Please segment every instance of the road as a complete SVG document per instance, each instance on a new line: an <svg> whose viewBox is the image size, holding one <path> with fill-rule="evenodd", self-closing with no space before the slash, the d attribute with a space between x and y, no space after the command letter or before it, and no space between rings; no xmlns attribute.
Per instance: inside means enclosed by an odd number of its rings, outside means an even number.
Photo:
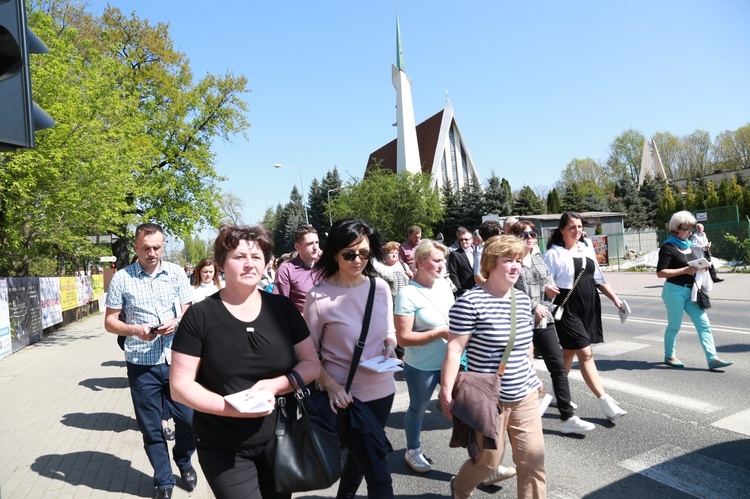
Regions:
<svg viewBox="0 0 750 499"><path fill-rule="evenodd" d="M729 498L750 497L750 405L748 398L750 383L750 333L746 303L715 299L710 314L719 356L736 363L722 372L709 372L694 329L687 323L678 337L677 354L687 366L679 371L663 365L663 336L665 311L660 300L650 297L626 296L633 313L625 325L621 324L615 308L605 298L603 305L605 343L594 346L594 355L606 389L629 414L614 424L603 417L596 399L585 385L575 365L571 374L571 388L578 415L596 424L597 429L585 435L565 435L559 432L559 414L551 407L543 417L549 498L555 498ZM430 498L448 496L448 481L466 457L464 449L448 449L449 424L432 406L426 418L422 446L434 463L433 471L424 475L413 473L404 463L403 414L408 401L401 381L400 390L388 427L388 434L396 450L390 459L395 489L400 497ZM476 492L473 497L516 498L515 478L498 487L489 487ZM333 488L326 491L294 495L298 497L335 497ZM542 362L537 360L538 375L549 385L549 377ZM505 460L506 464L512 460L508 449ZM359 494L366 494L364 485Z"/></svg>

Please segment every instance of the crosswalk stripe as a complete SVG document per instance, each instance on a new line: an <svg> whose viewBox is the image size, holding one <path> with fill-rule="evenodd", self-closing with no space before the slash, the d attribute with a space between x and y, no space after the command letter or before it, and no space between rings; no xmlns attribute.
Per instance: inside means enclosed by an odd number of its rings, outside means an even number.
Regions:
<svg viewBox="0 0 750 499"><path fill-rule="evenodd" d="M734 414L712 423L712 426L729 430L738 433L750 436L750 409L748 409Z"/></svg>
<svg viewBox="0 0 750 499"><path fill-rule="evenodd" d="M746 335L750 335L750 329L730 326L713 325L712 323L711 328L713 332L721 332L741 334ZM632 322L653 325L666 326L667 320L638 318L629 317L623 327ZM680 329L689 329L695 332L695 326L689 322L683 321ZM620 318L616 315L602 314L602 319L615 320L620 323Z"/></svg>
<svg viewBox="0 0 750 499"><path fill-rule="evenodd" d="M746 497L747 491L747 485L750 481L750 472L736 466L670 445L665 445L619 463L620 466L694 497L705 499L717 499Z"/></svg>

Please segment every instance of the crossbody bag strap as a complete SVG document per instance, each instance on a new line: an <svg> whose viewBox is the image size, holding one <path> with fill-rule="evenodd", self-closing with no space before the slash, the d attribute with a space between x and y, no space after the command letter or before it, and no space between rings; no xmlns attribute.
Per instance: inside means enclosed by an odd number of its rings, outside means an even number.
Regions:
<svg viewBox="0 0 750 499"><path fill-rule="evenodd" d="M501 376L503 375L511 352L515 341L516 335L517 310L516 305L516 293L515 288L511 288L511 327L509 339L504 351L499 368L497 373Z"/></svg>
<svg viewBox="0 0 750 499"><path fill-rule="evenodd" d="M351 365L345 389L348 394L363 351L370 324L374 300L375 290L375 279L370 276L370 287L360 336L355 346Z"/></svg>
<svg viewBox="0 0 750 499"><path fill-rule="evenodd" d="M570 297L585 271L587 263L587 257L584 255L582 258L582 268L578 275L574 281L572 286L569 292L564 299L560 307L564 307Z"/></svg>

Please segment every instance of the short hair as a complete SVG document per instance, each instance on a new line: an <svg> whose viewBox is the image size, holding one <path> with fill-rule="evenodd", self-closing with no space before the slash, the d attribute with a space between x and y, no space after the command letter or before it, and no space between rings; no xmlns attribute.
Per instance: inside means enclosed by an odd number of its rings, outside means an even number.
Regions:
<svg viewBox="0 0 750 499"><path fill-rule="evenodd" d="M338 265L334 258L337 253L364 238L368 240L370 247L370 256L362 273L369 277L376 277L380 275L374 267L373 258L383 261L383 257L381 237L374 227L363 220L358 218L350 218L336 221L330 228L321 257L315 263L313 268L315 273L314 281L319 282L328 278L338 272Z"/></svg>
<svg viewBox="0 0 750 499"><path fill-rule="evenodd" d="M481 238L481 236L477 228L472 232L472 236L475 238Z"/></svg>
<svg viewBox="0 0 750 499"><path fill-rule="evenodd" d="M138 226L135 231L135 238L136 240L141 236L151 235L156 233L160 233L161 235L165 237L165 233L163 229L160 225L154 223L148 222L149 223L144 223Z"/></svg>
<svg viewBox="0 0 750 499"><path fill-rule="evenodd" d="M683 210L675 213L672 216L669 223L669 231L672 233L676 233L679 228L683 225L689 225L695 228L696 224L696 220L692 213L688 211Z"/></svg>
<svg viewBox="0 0 750 499"><path fill-rule="evenodd" d="M467 228L460 226L462 227L458 227L456 232L457 238L465 234L469 233L468 229L465 229Z"/></svg>
<svg viewBox="0 0 750 499"><path fill-rule="evenodd" d="M394 251L398 251L400 247L400 243L393 241L392 241L385 243L383 246L383 250L384 254L390 253L390 252Z"/></svg>
<svg viewBox="0 0 750 499"><path fill-rule="evenodd" d="M294 237L294 244L301 244L306 235L313 234L318 235L317 230L313 227L309 225L301 225L295 230Z"/></svg>
<svg viewBox="0 0 750 499"><path fill-rule="evenodd" d="M414 234L417 233L421 234L422 230L420 226L416 225L412 225L408 230L408 235Z"/></svg>
<svg viewBox="0 0 750 499"><path fill-rule="evenodd" d="M583 218L578 214L574 212L569 211L564 213L563 213L558 224L558 227L553 231L548 240L546 249L550 249L553 245L562 246L564 247L564 243L562 233L562 229L566 227L571 219L581 220L583 225Z"/></svg>
<svg viewBox="0 0 750 499"><path fill-rule="evenodd" d="M523 231L524 227L529 226L532 231L536 232L536 227L534 223L530 221L526 220L520 220L512 225L509 229L508 234L519 236Z"/></svg>
<svg viewBox="0 0 750 499"><path fill-rule="evenodd" d="M500 223L494 220L487 220L481 224L478 230L481 237L485 241L496 235L500 235L502 232L501 228Z"/></svg>
<svg viewBox="0 0 750 499"><path fill-rule="evenodd" d="M514 224L518 222L518 220L516 217L512 216L509 216L505 218L503 222L503 227L506 227L510 225Z"/></svg>
<svg viewBox="0 0 750 499"><path fill-rule="evenodd" d="M496 267L498 258L511 256L518 258L522 258L525 253L525 248L523 243L518 237L507 235L499 235L491 237L484 245L480 267L481 273L484 278L488 279L491 271Z"/></svg>
<svg viewBox="0 0 750 499"><path fill-rule="evenodd" d="M417 247L414 252L414 260L421 259L425 259L429 257L433 250L438 250L442 252L444 257L448 252L447 247L433 240L427 239L423 239Z"/></svg>
<svg viewBox="0 0 750 499"><path fill-rule="evenodd" d="M270 232L265 227L261 226L232 225L228 224L222 226L216 239L214 245L214 259L219 267L223 267L229 252L237 248L241 240L245 240L249 242L254 242L261 250L266 264L272 258L273 240Z"/></svg>
<svg viewBox="0 0 750 499"><path fill-rule="evenodd" d="M194 278L194 287L196 288L200 287L201 281L200 274L203 268L209 266L214 266L214 274L213 281L215 286L220 287L219 269L212 258L204 258L197 264L193 270L192 274Z"/></svg>
<svg viewBox="0 0 750 499"><path fill-rule="evenodd" d="M695 225L695 229L698 230L700 227L700 230L704 230L704 225L700 223L696 223Z"/></svg>

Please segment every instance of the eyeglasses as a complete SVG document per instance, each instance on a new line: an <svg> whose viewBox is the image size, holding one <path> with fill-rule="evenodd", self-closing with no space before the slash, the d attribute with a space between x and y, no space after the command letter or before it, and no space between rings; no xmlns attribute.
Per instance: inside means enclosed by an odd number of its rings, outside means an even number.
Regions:
<svg viewBox="0 0 750 499"><path fill-rule="evenodd" d="M346 261L349 262L353 261L357 256L363 261L369 260L370 254L370 249L364 249L357 252L350 251L341 253L342 258Z"/></svg>
<svg viewBox="0 0 750 499"><path fill-rule="evenodd" d="M691 228L687 229L680 227L680 231L681 230L687 233L694 233L694 229Z"/></svg>
<svg viewBox="0 0 750 499"><path fill-rule="evenodd" d="M519 234L519 237L523 239L532 238L536 238L536 233L533 231L524 231Z"/></svg>

